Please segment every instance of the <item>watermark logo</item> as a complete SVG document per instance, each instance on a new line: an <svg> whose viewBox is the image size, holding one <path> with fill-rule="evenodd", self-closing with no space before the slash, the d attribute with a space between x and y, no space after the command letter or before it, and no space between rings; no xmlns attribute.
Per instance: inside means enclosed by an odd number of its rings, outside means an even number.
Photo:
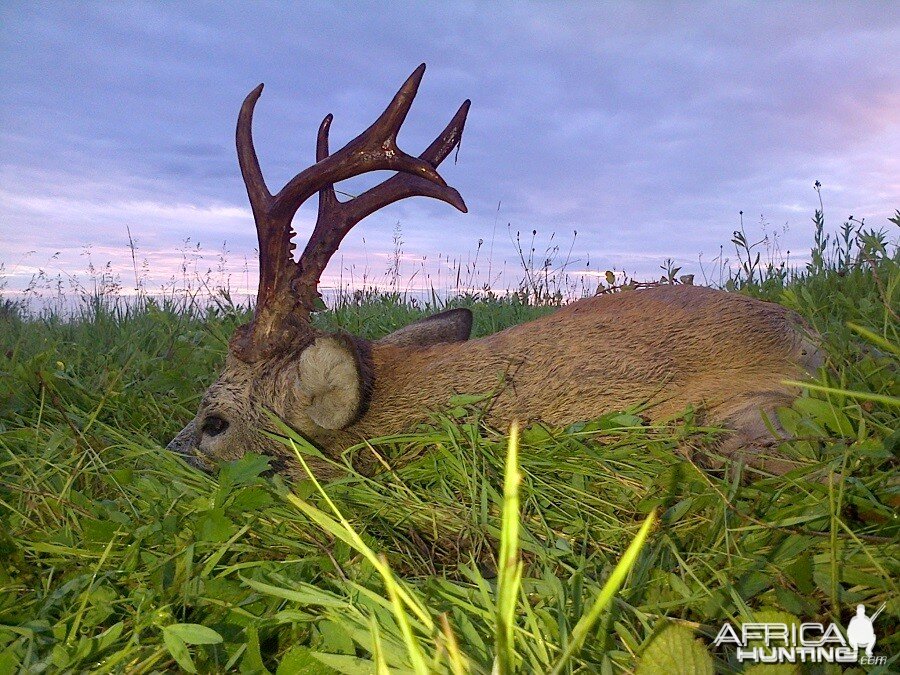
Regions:
<svg viewBox="0 0 900 675"><path fill-rule="evenodd" d="M869 617L866 613L865 605L859 604L854 617L850 621L845 635L837 625L812 622L793 624L773 622L743 623L738 630L730 623L726 622L721 628L713 643L714 646L730 645L736 648L738 662L761 663L858 663L866 665L881 665L886 663L887 656L874 654L874 648L877 641L874 622L885 608L885 603Z"/></svg>

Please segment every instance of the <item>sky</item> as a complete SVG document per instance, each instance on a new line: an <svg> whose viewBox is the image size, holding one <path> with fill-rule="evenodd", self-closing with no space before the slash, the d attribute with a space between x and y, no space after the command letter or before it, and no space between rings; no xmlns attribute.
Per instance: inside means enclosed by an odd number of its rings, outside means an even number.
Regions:
<svg viewBox="0 0 900 675"><path fill-rule="evenodd" d="M421 61L429 66L398 145L414 156L425 148L466 97L473 101L458 157L445 160L440 173L466 198L468 214L426 198L407 199L367 218L350 233L323 277L323 286L382 282L400 241L400 286L451 288L457 275L475 285L514 286L522 276L519 249L539 267L551 256L550 272L596 275L612 268L651 279L670 258L685 272L718 280L717 255L736 261L730 238L742 221L752 242L769 235L769 245L799 263L808 255L819 180L828 227L834 231L850 215L897 236L887 219L900 205L900 6L896 2L728 3L423 3L419 2L39 3L4 0L0 16L0 292L10 295L28 287L35 274L84 286L103 271L120 279L125 293L140 279L148 287L181 282L195 273L243 292L255 289L256 235L234 150L234 123L243 97L261 81L266 85L254 119L255 144L271 192L314 161L316 128L324 115L333 112L332 151L355 136L377 117L401 83ZM314 199L300 210L294 224L302 245L316 217ZM338 186L354 195L386 177L376 173Z"/></svg>

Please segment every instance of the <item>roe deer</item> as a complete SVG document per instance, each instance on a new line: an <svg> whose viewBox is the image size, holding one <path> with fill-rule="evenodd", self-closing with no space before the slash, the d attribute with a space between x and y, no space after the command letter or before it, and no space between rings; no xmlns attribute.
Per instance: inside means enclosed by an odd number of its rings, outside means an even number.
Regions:
<svg viewBox="0 0 900 675"><path fill-rule="evenodd" d="M373 125L334 154L329 153L328 136L332 115L326 116L318 131L316 163L298 174L275 196L267 190L252 142L252 115L263 85L251 91L241 107L236 130L237 152L259 236L260 278L254 318L232 335L224 371L205 393L196 416L168 446L206 470L217 460L234 459L250 451L271 456L276 469L298 477L304 473L288 448L259 432L273 429L264 409L269 409L332 458L362 439L406 430L446 404L453 394L496 392L487 419L498 425L534 419L558 426L643 404L650 419L659 420L696 405L707 421L723 425L733 433L717 450L724 455L740 455L773 472L787 468L777 457L767 463L755 454L773 440L761 416L790 401L792 392L781 382L816 366L818 350L803 334L799 316L782 306L723 291L684 285L664 286L588 298L566 305L551 315L470 342L471 316L469 310L453 310L425 319L374 342L343 334L324 334L313 327L309 315L323 303L317 289L320 276L348 231L367 215L402 198L426 195L467 211L459 192L447 185L435 169L459 143L470 102L465 101L443 132L417 159L398 149L395 137L410 108L425 69L424 63L411 75ZM318 192L318 220L298 263L293 260L292 219L301 204ZM337 181L375 170L394 170L396 175L349 201L338 201L333 186ZM310 468L324 479L336 475L333 464L310 457Z"/></svg>

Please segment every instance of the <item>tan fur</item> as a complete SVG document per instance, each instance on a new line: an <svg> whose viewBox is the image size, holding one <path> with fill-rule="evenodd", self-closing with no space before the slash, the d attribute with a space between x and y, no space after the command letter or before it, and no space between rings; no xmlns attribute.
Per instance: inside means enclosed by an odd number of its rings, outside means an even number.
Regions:
<svg viewBox="0 0 900 675"><path fill-rule="evenodd" d="M769 439L761 413L774 417L775 408L789 401L793 392L781 382L817 367L819 358L815 345L804 337L798 315L783 307L734 294L694 286L662 286L581 300L542 318L478 340L418 345L356 341L357 355L348 353L349 338L329 338L320 343L331 347L317 354L320 339L300 355L252 367L231 358L219 382L208 391L194 427L202 423L205 411L217 409L235 417L240 452L254 450L278 457L283 470L297 474L297 464L276 444L246 430L254 424L267 425L251 407L265 405L332 456L365 438L403 431L445 406L452 394L497 392L489 409L490 422L502 427L514 419L563 425L645 403L651 420L665 419L693 405L705 412L707 421L729 425L736 433L724 448L733 455L756 452ZM315 409L315 388L330 391L332 410ZM239 451L223 441L222 448L203 451L206 456L229 458ZM326 464L315 467L324 477L334 473ZM338 426L353 417L353 421L338 430L320 422ZM362 408L356 395L365 396ZM767 465L777 471L787 467Z"/></svg>
<svg viewBox="0 0 900 675"><path fill-rule="evenodd" d="M314 423L325 429L341 429L352 423L358 416L363 403L364 394L352 343L334 336L321 336L302 352L299 357L297 385L304 397L303 402L307 407L306 413Z"/></svg>

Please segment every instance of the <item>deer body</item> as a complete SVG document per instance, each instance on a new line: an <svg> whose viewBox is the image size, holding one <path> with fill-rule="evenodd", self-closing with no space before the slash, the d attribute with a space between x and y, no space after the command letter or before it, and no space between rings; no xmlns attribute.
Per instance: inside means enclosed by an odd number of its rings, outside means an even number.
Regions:
<svg viewBox="0 0 900 675"><path fill-rule="evenodd" d="M689 404L697 407L706 421L736 427L733 446L763 441L767 435L760 412L765 412L775 420L774 409L789 402L792 392L781 381L795 378L818 365L817 348L803 335L799 316L779 305L695 286L661 286L649 289L583 299L538 320L522 324L481 339L421 347L372 344L373 386L366 414L338 435L325 435L319 439L339 451L366 438L404 431L424 420L428 412L445 408L452 394L496 392L488 406L488 421L502 428L512 421L539 421L557 427L646 404L648 417L655 421L682 413ZM749 416L749 425L739 418Z"/></svg>
<svg viewBox="0 0 900 675"><path fill-rule="evenodd" d="M540 421L556 426L588 419L641 405L651 420L661 420L696 405L705 422L722 424L734 432L720 447L723 454L753 456L771 437L762 415L789 401L792 392L782 383L818 365L818 351L804 335L798 315L783 307L731 293L684 285L667 285L583 299L542 318L477 340L468 340L472 317L468 310L452 310L424 320L375 342L315 331L308 318L318 299L318 279L345 234L362 218L392 201L414 195L435 197L466 211L461 197L434 170L459 142L468 106L467 101L435 142L416 160L396 148L396 132L405 117L425 67L421 66L409 79L377 122L333 156L328 154L329 115L320 127L316 165L300 173L273 197L265 187L250 137L251 115L262 86L249 95L242 108L237 131L238 154L260 237L260 287L254 320L234 333L224 373L207 391L196 417L168 446L205 469L216 459L233 459L250 450L271 455L276 468L299 477L304 475L290 450L258 432L272 427L262 409L266 407L332 457L367 438L402 432L448 404L453 394L494 394L487 406L489 422L501 426L513 421ZM319 219L298 264L291 257L291 219L302 201L319 192ZM400 173L348 202L337 201L332 184L362 172L388 168ZM334 475L333 465L316 459L309 464L322 478ZM758 462L775 471L787 467Z"/></svg>
<svg viewBox="0 0 900 675"><path fill-rule="evenodd" d="M744 396L766 392L788 393L781 380L798 376L805 354L793 313L781 306L693 286L661 286L655 288L580 300L550 315L477 340L417 348L373 345L374 385L367 413L348 430L363 437L399 431L422 418L422 409L446 406L452 393L498 392L489 408L491 418L501 422L539 420L558 426L649 402L654 419L682 412L690 402L716 414Z"/></svg>

